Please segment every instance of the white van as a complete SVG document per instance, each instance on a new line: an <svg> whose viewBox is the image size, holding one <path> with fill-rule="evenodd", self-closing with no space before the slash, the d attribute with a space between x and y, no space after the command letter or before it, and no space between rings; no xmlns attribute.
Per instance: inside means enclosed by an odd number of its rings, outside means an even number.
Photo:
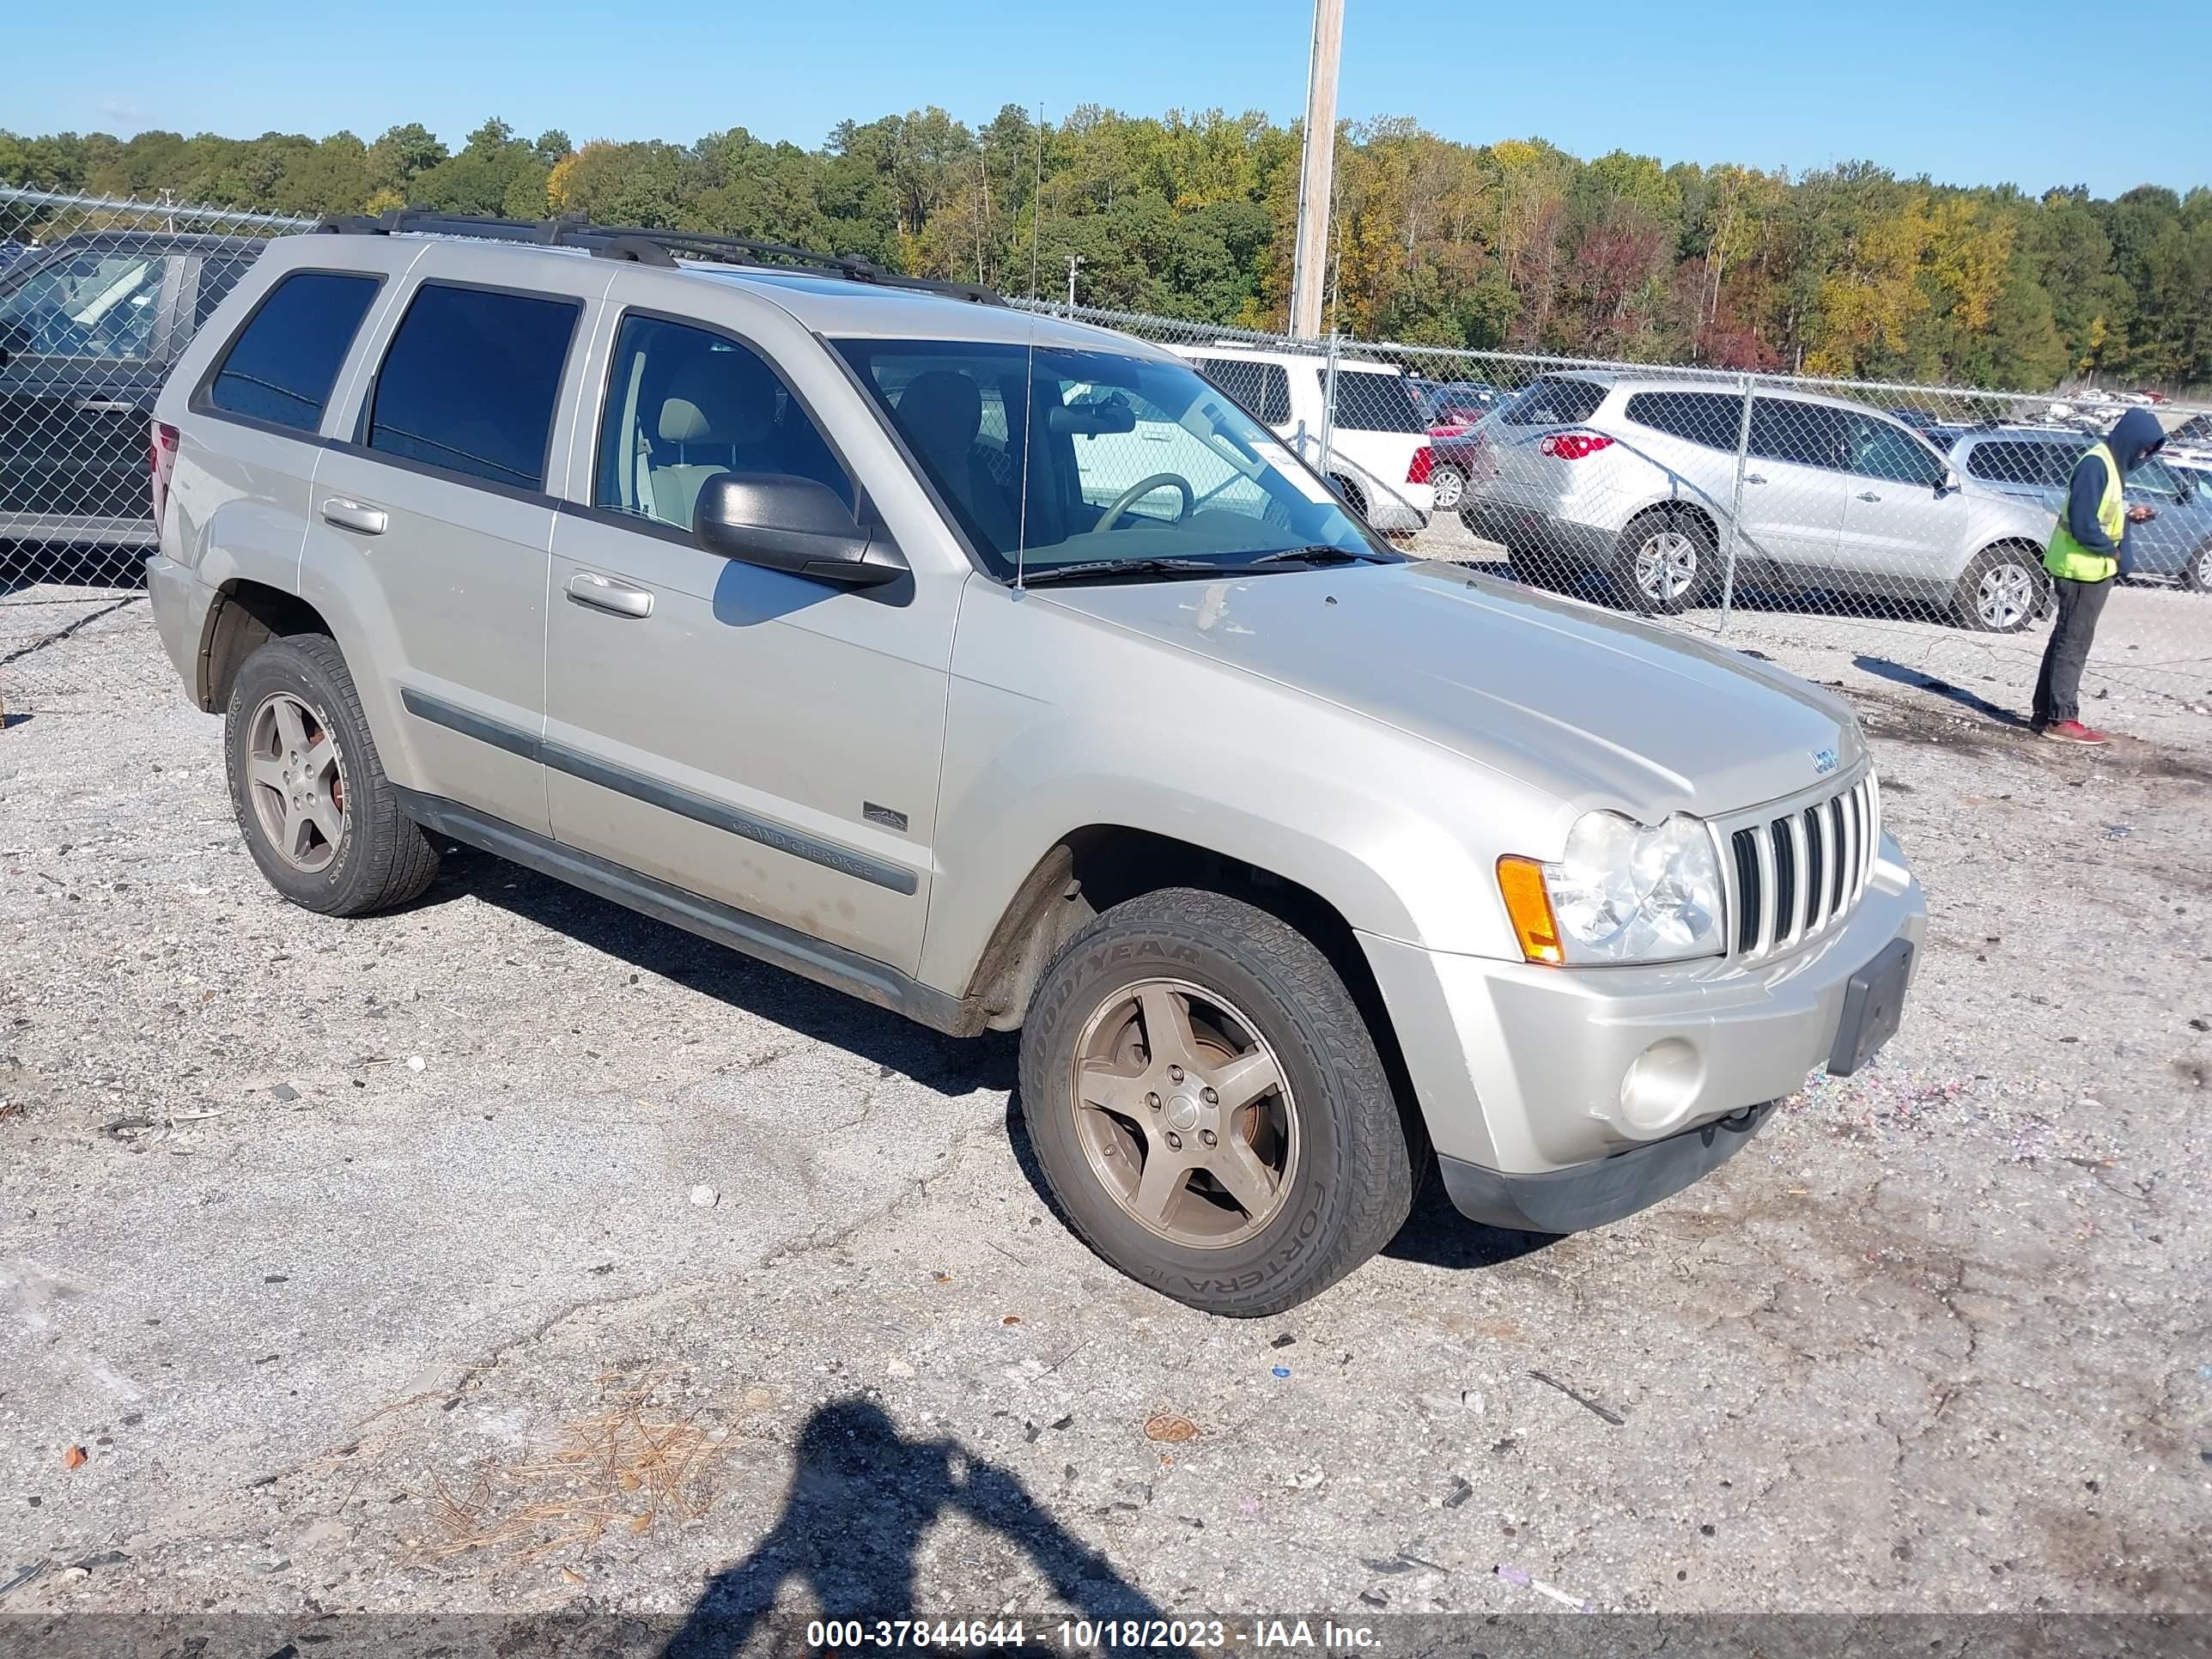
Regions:
<svg viewBox="0 0 2212 1659"><path fill-rule="evenodd" d="M1268 427L1310 464L1330 476L1353 509L1376 530L1406 534L1425 527L1432 509L1432 489L1428 479L1432 458L1414 386L1395 364L1338 361L1335 410L1324 465L1322 438L1327 359L1321 356L1257 349L1224 343L1208 346L1168 346Z"/></svg>

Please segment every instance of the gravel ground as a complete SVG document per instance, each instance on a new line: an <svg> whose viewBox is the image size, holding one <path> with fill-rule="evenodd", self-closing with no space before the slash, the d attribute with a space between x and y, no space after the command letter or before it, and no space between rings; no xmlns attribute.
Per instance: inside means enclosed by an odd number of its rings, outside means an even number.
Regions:
<svg viewBox="0 0 2212 1659"><path fill-rule="evenodd" d="M1993 714L2017 689L1809 617L1770 617L1739 641L1851 695L1875 739L1888 812L1931 897L1930 949L1905 1027L1870 1074L1808 1086L1741 1158L1672 1201L1596 1234L1539 1241L1460 1224L1433 1190L1387 1255L1309 1307L1253 1324L1210 1321L1132 1287L1082 1251L1048 1212L1010 1100L1011 1040L947 1040L473 853L455 853L421 904L362 922L321 921L278 902L239 848L212 720L183 705L139 605L96 617L52 653L46 698L0 741L0 1586L7 1613L428 1610L825 1611L1547 1612L1556 1597L1639 1613L2212 1611L2212 1355L2205 1085L2212 1059L2212 727L2174 693L2092 674L2136 738L2094 755L2035 743Z"/></svg>

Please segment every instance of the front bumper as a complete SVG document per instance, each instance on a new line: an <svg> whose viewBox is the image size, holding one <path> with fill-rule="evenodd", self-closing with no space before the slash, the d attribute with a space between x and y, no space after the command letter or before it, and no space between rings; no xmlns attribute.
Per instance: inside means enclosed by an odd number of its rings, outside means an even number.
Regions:
<svg viewBox="0 0 2212 1659"><path fill-rule="evenodd" d="M1631 1212L1694 1180L1747 1140L1768 1103L1797 1090L1834 1048L1852 978L1899 939L1911 943L1916 964L1925 927L1925 901L1893 841L1887 836L1863 896L1848 921L1804 951L1747 968L1712 962L1656 967L1559 969L1445 953L1361 934L1455 1201L1465 1212L1505 1225L1547 1227L1546 1214L1588 1226ZM1749 1110L1737 1127L1715 1130L1714 1124ZM1570 1196L1570 1171L1585 1189Z"/></svg>

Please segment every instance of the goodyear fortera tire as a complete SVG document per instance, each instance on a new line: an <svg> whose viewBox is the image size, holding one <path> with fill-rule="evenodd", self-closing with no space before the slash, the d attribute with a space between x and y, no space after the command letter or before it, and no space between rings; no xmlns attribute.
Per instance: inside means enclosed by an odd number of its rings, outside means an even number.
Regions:
<svg viewBox="0 0 2212 1659"><path fill-rule="evenodd" d="M1075 936L1039 982L1022 1030L1019 1088L1030 1137L1053 1195L1073 1231L1103 1260L1137 1281L1202 1311L1241 1317L1275 1314L1316 1295L1374 1255L1405 1221L1413 1192L1413 1154L1377 1047L1344 982L1314 943L1281 920L1227 896L1183 888L1146 894L1108 910Z"/></svg>

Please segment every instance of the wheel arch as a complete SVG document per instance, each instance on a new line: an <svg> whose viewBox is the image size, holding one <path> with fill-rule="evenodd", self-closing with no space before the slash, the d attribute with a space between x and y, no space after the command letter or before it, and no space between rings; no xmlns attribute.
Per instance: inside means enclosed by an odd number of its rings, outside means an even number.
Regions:
<svg viewBox="0 0 2212 1659"><path fill-rule="evenodd" d="M256 580L234 576L217 587L204 623L198 656L194 690L197 704L206 712L220 713L227 703L240 668L254 650L270 639L301 635L332 635L331 628L314 606L295 593Z"/></svg>

